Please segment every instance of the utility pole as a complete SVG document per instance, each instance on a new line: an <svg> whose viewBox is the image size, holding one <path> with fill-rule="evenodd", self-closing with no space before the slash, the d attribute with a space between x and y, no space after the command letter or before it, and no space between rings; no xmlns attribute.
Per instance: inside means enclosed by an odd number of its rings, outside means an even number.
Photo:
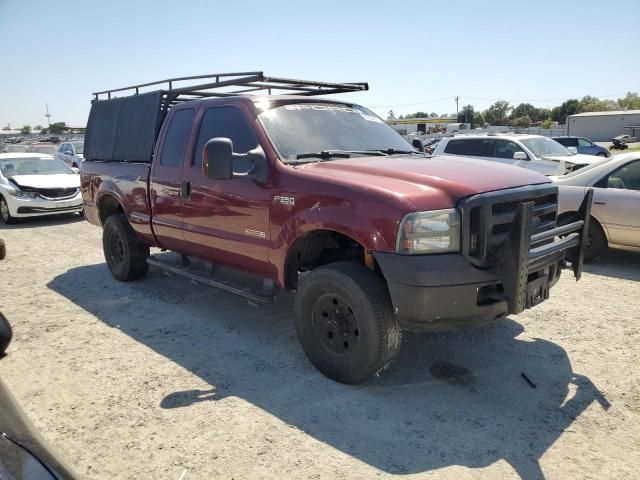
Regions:
<svg viewBox="0 0 640 480"><path fill-rule="evenodd" d="M459 113L458 105L459 103L459 96L457 96L455 97L456 105L456 117L458 117Z"/></svg>
<svg viewBox="0 0 640 480"><path fill-rule="evenodd" d="M47 103L45 104L46 108L46 112L45 117L47 118L48 126L49 127L51 126L50 121L51 114L50 114L48 109L48 105Z"/></svg>

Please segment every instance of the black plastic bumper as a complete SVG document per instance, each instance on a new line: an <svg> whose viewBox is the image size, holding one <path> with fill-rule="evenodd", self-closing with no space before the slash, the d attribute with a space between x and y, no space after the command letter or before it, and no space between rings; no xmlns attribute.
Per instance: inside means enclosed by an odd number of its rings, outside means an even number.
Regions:
<svg viewBox="0 0 640 480"><path fill-rule="evenodd" d="M492 254L492 267L484 269L472 265L460 253L413 256L373 252L387 282L396 315L406 329L416 331L439 331L474 324L486 323L509 314L517 314L540 303L549 297L549 290L559 279L561 266L568 251L573 250L573 269L576 279L580 278L584 253L587 243L590 212L593 193L589 190L579 210L577 217L571 224L531 235L533 219L533 202L523 202L519 204L507 238Z"/></svg>

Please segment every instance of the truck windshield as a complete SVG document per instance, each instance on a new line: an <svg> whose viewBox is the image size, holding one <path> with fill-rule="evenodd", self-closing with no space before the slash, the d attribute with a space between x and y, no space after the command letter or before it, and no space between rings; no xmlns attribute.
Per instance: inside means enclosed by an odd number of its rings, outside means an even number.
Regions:
<svg viewBox="0 0 640 480"><path fill-rule="evenodd" d="M368 151L375 152L382 151L389 154L414 151L413 147L374 113L360 106L348 104L324 103L296 103L277 106L261 113L259 117L284 162L295 161L297 157L305 157L314 152L352 152L361 154ZM338 160L345 156L336 155L331 157Z"/></svg>

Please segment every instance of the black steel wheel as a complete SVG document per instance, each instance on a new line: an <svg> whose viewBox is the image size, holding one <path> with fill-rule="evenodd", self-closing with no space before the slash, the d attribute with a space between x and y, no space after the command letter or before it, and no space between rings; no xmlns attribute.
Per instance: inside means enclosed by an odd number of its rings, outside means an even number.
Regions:
<svg viewBox="0 0 640 480"><path fill-rule="evenodd" d="M124 214L114 214L105 221L103 232L103 248L105 259L109 269L114 277L121 281L127 281L136 280L143 277L148 270L148 265L146 260L149 255L149 248L138 238L128 222Z"/></svg>
<svg viewBox="0 0 640 480"><path fill-rule="evenodd" d="M338 262L315 269L302 282L295 298L295 317L297 334L305 353L313 365L326 376L339 382L349 384L358 384L387 368L400 349L402 334L400 326L394 314L387 287L383 278L363 265L353 262Z"/></svg>

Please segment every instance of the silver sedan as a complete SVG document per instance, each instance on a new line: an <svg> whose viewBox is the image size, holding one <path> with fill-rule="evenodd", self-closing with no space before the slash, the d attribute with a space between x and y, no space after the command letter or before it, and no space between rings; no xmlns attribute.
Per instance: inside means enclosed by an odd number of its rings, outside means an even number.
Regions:
<svg viewBox="0 0 640 480"><path fill-rule="evenodd" d="M605 159L576 171L553 179L559 185L559 210L558 225L569 223L583 199L588 188L592 187L594 191L589 243L585 256L586 261L593 260L603 253L607 247L640 251L640 153L630 153L618 155L610 159Z"/></svg>

